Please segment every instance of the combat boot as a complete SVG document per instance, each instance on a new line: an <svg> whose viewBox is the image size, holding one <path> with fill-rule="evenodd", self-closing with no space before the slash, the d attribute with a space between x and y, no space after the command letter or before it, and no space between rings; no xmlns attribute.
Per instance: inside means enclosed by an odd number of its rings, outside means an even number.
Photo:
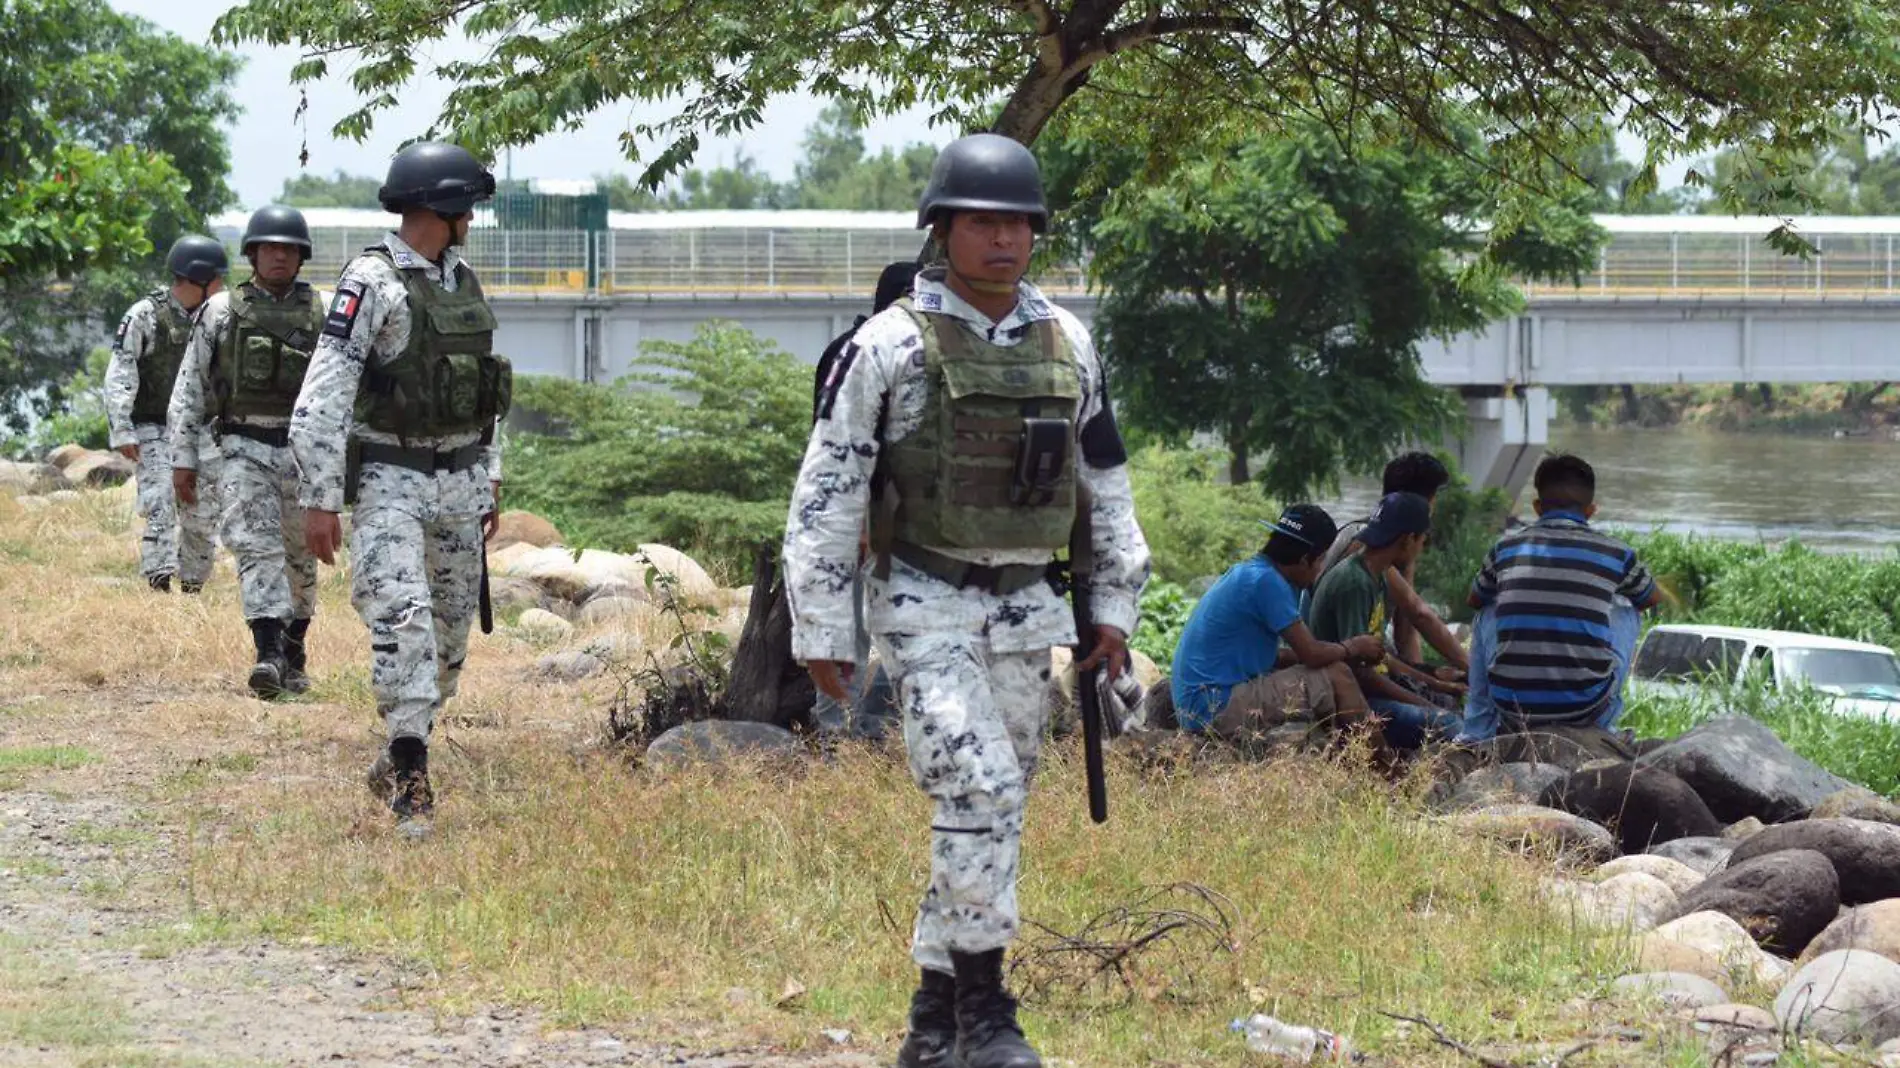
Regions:
<svg viewBox="0 0 1900 1068"><path fill-rule="evenodd" d="M399 737L389 744L392 791L388 799L388 805L402 823L427 820L433 815L433 797L427 770L428 756L426 743L417 737Z"/></svg>
<svg viewBox="0 0 1900 1068"><path fill-rule="evenodd" d="M249 688L258 698L268 700L280 696L285 690L285 682L288 671L284 650L284 623L271 617L249 620L256 648L256 661L249 674Z"/></svg>
<svg viewBox="0 0 1900 1068"><path fill-rule="evenodd" d="M955 1050L958 1030L956 1010L957 1000L956 981L954 975L924 968L920 985L911 1002L908 1031L897 1056L897 1068L961 1068Z"/></svg>
<svg viewBox="0 0 1900 1068"><path fill-rule="evenodd" d="M148 584L154 592L170 593L173 575L170 573L154 574L147 577Z"/></svg>
<svg viewBox="0 0 1900 1068"><path fill-rule="evenodd" d="M189 595L195 595L200 594L204 586L203 581L189 581L181 579L179 585L180 592Z"/></svg>
<svg viewBox="0 0 1900 1068"><path fill-rule="evenodd" d="M1003 949L978 953L952 952L956 986L957 1054L964 1068L1041 1068L1041 1059L1026 1041L1016 1016L1017 1001L1005 990L1002 970Z"/></svg>
<svg viewBox="0 0 1900 1068"><path fill-rule="evenodd" d="M287 669L284 679L285 689L294 694L303 694L310 689L310 681L306 672L306 637L311 621L307 618L291 620L285 632L283 648Z"/></svg>

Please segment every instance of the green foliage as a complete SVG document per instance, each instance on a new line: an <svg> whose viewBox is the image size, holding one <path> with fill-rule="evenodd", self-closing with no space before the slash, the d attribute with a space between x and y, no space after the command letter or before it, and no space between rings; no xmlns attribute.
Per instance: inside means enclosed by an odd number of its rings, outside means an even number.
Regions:
<svg viewBox="0 0 1900 1068"><path fill-rule="evenodd" d="M339 168L330 178L314 174L300 174L286 178L277 199L278 203L303 208L341 208L380 209L379 194L382 183L380 178L364 175L351 175Z"/></svg>
<svg viewBox="0 0 1900 1068"><path fill-rule="evenodd" d="M1731 214L1735 202L1766 205L1779 214L1874 215L1900 213L1900 146L1885 145L1885 133L1871 134L1858 124L1845 122L1802 151L1777 153L1773 149L1745 142L1698 163L1694 180L1731 194L1706 197L1696 206L1710 214Z"/></svg>
<svg viewBox="0 0 1900 1068"><path fill-rule="evenodd" d="M1683 696L1633 695L1619 724L1646 738L1669 738L1718 715L1745 714L1770 727L1793 751L1844 778L1890 797L1900 794L1900 725L1833 713L1828 696L1812 689L1777 690L1765 682L1735 683L1714 686L1711 693Z"/></svg>
<svg viewBox="0 0 1900 1068"><path fill-rule="evenodd" d="M1128 140L1104 142L1085 124L1060 123L1045 146L1058 199L1072 204L1071 226L1086 232L1091 275L1106 291L1097 320L1098 340L1128 421L1174 441L1210 432L1229 450L1231 479L1257 478L1268 493L1286 500L1306 497L1344 471L1373 475L1405 440L1438 437L1456 417L1447 394L1425 380L1417 358L1418 342L1480 327L1522 304L1505 273L1536 277L1577 274L1592 258L1602 235L1585 213L1560 205L1494 227L1488 249L1466 220L1496 215L1491 178L1480 162L1403 147L1347 146L1323 127L1301 126L1282 136L1251 136L1182 166L1162 181L1138 182L1140 146Z"/></svg>
<svg viewBox="0 0 1900 1068"><path fill-rule="evenodd" d="M1454 479L1435 499L1431 534L1427 550L1419 559L1416 574L1416 588L1429 602L1449 611L1449 620L1469 621L1473 614L1467 603L1471 583L1503 529L1504 520L1511 510L1511 502L1497 489L1474 490L1454 463L1447 462Z"/></svg>
<svg viewBox="0 0 1900 1068"><path fill-rule="evenodd" d="M1165 672L1171 670L1172 655L1196 602L1182 587L1172 582L1158 579L1151 582L1144 588L1140 603L1140 620L1136 633L1130 640L1131 647L1147 655Z"/></svg>
<svg viewBox="0 0 1900 1068"><path fill-rule="evenodd" d="M1219 454L1208 450L1173 449L1153 444L1132 453L1129 469L1139 523L1148 542L1157 579L1184 584L1221 573L1260 547L1267 535L1259 523L1273 517L1274 507L1254 485L1227 485L1218 481Z"/></svg>
<svg viewBox="0 0 1900 1068"><path fill-rule="evenodd" d="M803 454L810 426L810 367L730 322L703 323L691 343L648 342L643 367L609 387L548 378L526 378L517 385L516 406L549 422L549 433L512 432L506 440L511 503L541 513L578 538L626 552L639 542L662 542L706 552L730 573L744 570L756 541L782 538L789 492Z"/></svg>
<svg viewBox="0 0 1900 1068"><path fill-rule="evenodd" d="M1640 557L1672 599L1665 609L1670 616L1715 624L1799 631L1900 647L1900 554L1877 557L1822 554L1792 541L1779 547L1652 533L1630 539Z"/></svg>
<svg viewBox="0 0 1900 1068"><path fill-rule="evenodd" d="M21 460L37 460L59 445L73 443L96 449L106 449L109 443L109 429L105 411L103 383L110 352L103 348L94 348L88 357L86 367L66 382L61 389L66 402L61 411L36 423L30 433L0 437L0 453Z"/></svg>

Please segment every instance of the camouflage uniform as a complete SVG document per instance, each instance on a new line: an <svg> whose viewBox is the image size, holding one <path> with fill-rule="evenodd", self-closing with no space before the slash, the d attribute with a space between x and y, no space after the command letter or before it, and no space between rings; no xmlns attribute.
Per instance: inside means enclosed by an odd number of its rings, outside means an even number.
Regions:
<svg viewBox="0 0 1900 1068"><path fill-rule="evenodd" d="M868 627L896 684L913 779L935 801L931 874L916 923L912 955L927 971L951 972L951 952L976 953L1005 948L1018 931L1016 888L1024 803L1042 739L1051 647L1077 641L1071 610L1052 585L1040 581L1011 595L956 587L893 559L887 579L867 578ZM919 431L928 401L922 334L912 312L897 306L874 317L859 330L831 378L792 498L785 547L788 590L794 614L794 655L801 661L854 659L852 584L878 454ZM1015 310L995 323L946 288L940 271L928 271L915 281L915 308L956 319L973 335L1001 348L1018 345L1036 323L1052 319L1068 342L1080 388L1077 473L1093 496L1094 620L1133 633L1139 593L1149 574L1149 550L1135 521L1132 492L1107 403L1102 368L1084 325L1024 283ZM965 551L929 546L939 554L985 566L1046 565L1053 555L1042 550Z"/></svg>
<svg viewBox="0 0 1900 1068"><path fill-rule="evenodd" d="M290 440L302 477L300 501L305 509L343 511L349 440L447 453L466 449L476 460L463 469L425 472L365 459L358 477L351 525L352 601L371 634L373 687L391 739L428 739L436 711L455 694L466 651L469 626L477 607L483 547L482 520L495 506L490 482L501 480L499 449L482 444L480 433L403 439L356 424L353 414L368 363L379 368L393 363L410 343L413 318L403 273L418 269L430 284L454 293L463 260L450 248L439 265L420 256L392 232L381 243L394 265L375 255L359 255L343 271L291 421Z"/></svg>
<svg viewBox="0 0 1900 1068"><path fill-rule="evenodd" d="M230 291L214 295L203 308L186 352L170 403L171 461L174 469L199 469L198 442L214 435L223 454L222 477L216 487L206 484L216 475L200 474L199 495L214 491L223 500L223 539L236 562L245 619L310 620L315 612L316 561L307 548L296 464L288 445L262 440L289 427L289 416L248 415L230 420L236 431L218 432L214 377L218 352L236 326ZM320 308L325 296L313 294ZM265 299L277 299L258 289Z"/></svg>
<svg viewBox="0 0 1900 1068"><path fill-rule="evenodd" d="M141 382L141 364L172 327L185 332L194 316L167 293L156 292L138 301L124 315L117 332L104 381L111 448L137 444L137 509L146 522L141 544L141 574L154 583L175 574L183 588L198 588L208 579L213 563L218 509L216 483L221 467L221 452L207 433L194 444L202 475L198 504L181 510L176 506L173 488L171 447L164 414L173 383Z"/></svg>

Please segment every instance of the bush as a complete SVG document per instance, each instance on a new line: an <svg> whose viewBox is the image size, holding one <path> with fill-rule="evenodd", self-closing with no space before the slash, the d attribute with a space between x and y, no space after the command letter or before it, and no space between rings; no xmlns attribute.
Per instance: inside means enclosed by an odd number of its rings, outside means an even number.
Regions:
<svg viewBox="0 0 1900 1068"><path fill-rule="evenodd" d="M1196 602L1181 586L1158 578L1144 588L1140 603L1141 620L1131 642L1132 647L1151 658L1165 671L1171 670L1172 655Z"/></svg>
<svg viewBox="0 0 1900 1068"><path fill-rule="evenodd" d="M1900 641L1900 556L1871 557L1818 553L1794 541L1778 547L1665 534L1647 534L1630 538L1640 557L1670 597L1665 604L1666 616L1714 624L1798 631L1896 646Z"/></svg>
<svg viewBox="0 0 1900 1068"><path fill-rule="evenodd" d="M103 383L111 352L104 348L94 348L89 355L84 369L74 374L60 389L64 402L60 409L35 423L27 433L0 439L0 453L17 460L41 460L50 449L72 442L91 449L106 449L109 442L109 430L104 406Z"/></svg>
<svg viewBox="0 0 1900 1068"><path fill-rule="evenodd" d="M1131 456L1130 471L1136 505L1136 514L1152 553L1156 579L1185 585L1220 573L1260 548L1268 535L1259 523L1272 518L1276 508L1255 485L1234 486L1217 481L1224 459L1217 451L1172 449L1152 444Z"/></svg>
<svg viewBox="0 0 1900 1068"><path fill-rule="evenodd" d="M1473 580L1502 531L1511 504L1498 489L1471 490L1467 480L1448 457L1443 457L1452 473L1452 482L1441 490L1435 501L1430 544L1418 561L1417 588L1427 601L1447 611L1447 621L1469 621L1473 614L1468 605L1468 594Z"/></svg>

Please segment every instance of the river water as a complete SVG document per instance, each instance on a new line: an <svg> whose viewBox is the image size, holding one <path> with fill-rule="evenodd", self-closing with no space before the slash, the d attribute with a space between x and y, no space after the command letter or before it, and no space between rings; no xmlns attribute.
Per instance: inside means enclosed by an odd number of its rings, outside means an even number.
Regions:
<svg viewBox="0 0 1900 1068"><path fill-rule="evenodd" d="M1828 438L1765 433L1731 434L1682 430L1610 430L1553 426L1551 449L1580 454L1597 472L1600 524L1777 543L1793 538L1815 549L1831 552L1887 553L1900 543L1900 443L1883 437ZM1352 482L1327 506L1338 519L1365 515L1376 497L1377 483ZM1531 491L1528 487L1519 502L1519 514L1529 518Z"/></svg>

